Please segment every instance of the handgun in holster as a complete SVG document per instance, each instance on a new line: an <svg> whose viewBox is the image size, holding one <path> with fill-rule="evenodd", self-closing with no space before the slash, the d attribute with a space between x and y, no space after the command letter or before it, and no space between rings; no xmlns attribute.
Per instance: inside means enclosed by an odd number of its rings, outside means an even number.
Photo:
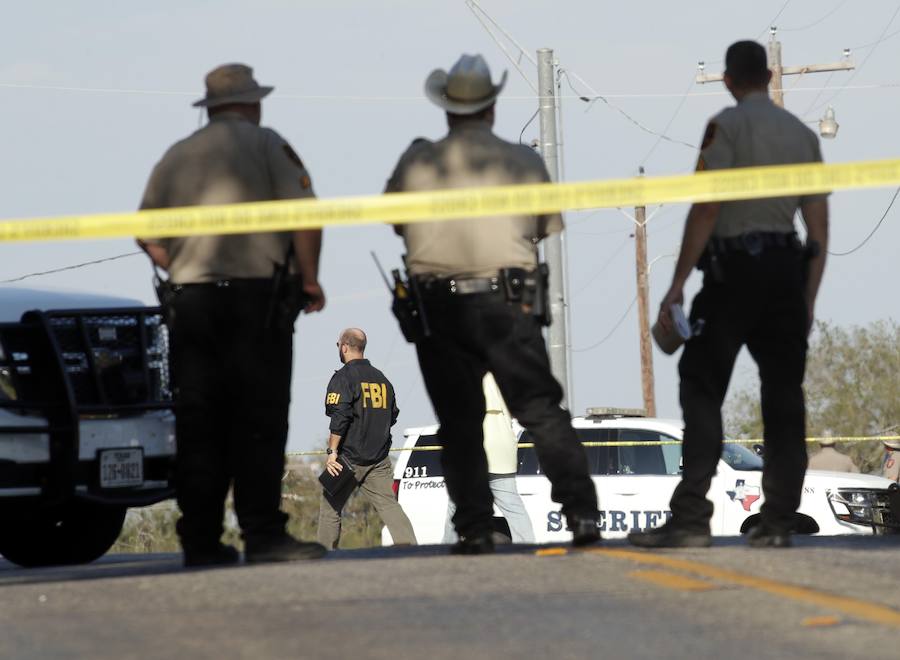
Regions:
<svg viewBox="0 0 900 660"><path fill-rule="evenodd" d="M698 263L698 268L711 278L714 283L721 284L725 282L725 278L722 261L722 255L716 244L714 239L710 239Z"/></svg>
<svg viewBox="0 0 900 660"><path fill-rule="evenodd" d="M275 265L272 280L272 286L264 324L265 329L273 328L292 329L295 321L311 299L309 295L304 291L302 277L291 272L290 263L294 252L292 242L283 262Z"/></svg>
<svg viewBox="0 0 900 660"><path fill-rule="evenodd" d="M528 270L521 268L505 268L500 271L501 277L508 302L517 303L529 308L532 315L536 317L543 326L550 326L552 319L549 298L549 266L545 263L539 263L536 269Z"/></svg>
<svg viewBox="0 0 900 660"><path fill-rule="evenodd" d="M409 277L404 281L398 268L391 271L393 277L392 302L391 310L398 321L399 326L404 337L407 341L413 343L431 335L419 288L419 284L415 277Z"/></svg>

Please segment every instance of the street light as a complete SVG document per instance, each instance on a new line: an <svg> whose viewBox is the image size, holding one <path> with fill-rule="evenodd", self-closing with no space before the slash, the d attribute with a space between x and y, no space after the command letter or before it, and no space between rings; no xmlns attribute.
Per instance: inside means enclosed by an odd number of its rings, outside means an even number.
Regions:
<svg viewBox="0 0 900 660"><path fill-rule="evenodd" d="M819 122L819 130L822 138L832 139L836 137L839 126L835 119L834 109L830 105L826 110L824 115Z"/></svg>

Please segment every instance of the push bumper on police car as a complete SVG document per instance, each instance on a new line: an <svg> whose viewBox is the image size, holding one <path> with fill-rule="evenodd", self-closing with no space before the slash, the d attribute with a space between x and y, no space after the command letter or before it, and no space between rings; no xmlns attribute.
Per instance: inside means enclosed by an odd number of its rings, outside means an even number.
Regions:
<svg viewBox="0 0 900 660"><path fill-rule="evenodd" d="M127 507L149 505L174 495L173 471L175 450L174 419L169 383L167 333L158 308L129 307L121 308L26 312L18 322L0 323L0 556L25 566L87 562L101 556L115 541L121 531Z"/></svg>

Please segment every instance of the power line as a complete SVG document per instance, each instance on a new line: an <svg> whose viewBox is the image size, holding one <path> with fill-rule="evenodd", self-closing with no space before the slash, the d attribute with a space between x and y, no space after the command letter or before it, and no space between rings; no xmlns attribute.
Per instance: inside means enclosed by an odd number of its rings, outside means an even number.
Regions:
<svg viewBox="0 0 900 660"><path fill-rule="evenodd" d="M873 42L861 45L853 46L850 47L851 50L863 50L863 49L876 46L900 34L900 29L899 29L884 36Z"/></svg>
<svg viewBox="0 0 900 660"><path fill-rule="evenodd" d="M578 349L572 349L572 353L578 353L587 352L598 347L608 340L622 324L625 320L637 301L637 294L630 303L621 317L608 333L598 341L586 347Z"/></svg>
<svg viewBox="0 0 900 660"><path fill-rule="evenodd" d="M95 260L62 267L45 271L29 273L21 276L5 280L0 280L0 284L12 283L35 277L53 274L61 272L79 269L85 267L143 254L145 253L141 251L131 252Z"/></svg>
<svg viewBox="0 0 900 660"><path fill-rule="evenodd" d="M803 26L783 28L779 27L779 32L787 32L802 31L814 27L818 25L834 14L846 4L847 0L840 0L836 6L816 21Z"/></svg>
<svg viewBox="0 0 900 660"><path fill-rule="evenodd" d="M856 246L848 251L840 252L829 252L827 253L833 256L845 256L854 253L865 245L877 231L884 221L900 193L900 187L897 188L888 206L879 221L867 236Z"/></svg>
<svg viewBox="0 0 900 660"><path fill-rule="evenodd" d="M517 142L521 145L523 144L522 140L524 133L528 127L534 120L539 114L540 108L538 108L532 115L528 121L526 122L521 131Z"/></svg>
<svg viewBox="0 0 900 660"><path fill-rule="evenodd" d="M466 0L466 4L472 13L496 44L503 52L521 76L537 95L539 93L536 85L525 73L522 69L520 63L523 55L536 67L537 63L523 47L505 30L480 6L476 0ZM501 41L500 41L485 21L485 18L493 25L516 47L520 55L518 59L513 58Z"/></svg>
<svg viewBox="0 0 900 660"><path fill-rule="evenodd" d="M166 90L122 88L110 88L42 85L23 83L0 83L0 89L12 89L50 91L119 94L131 94L149 96L156 95L194 97L198 93ZM423 95L338 95L284 93L278 92L269 98L273 100L292 100L333 102L420 102L426 99ZM666 92L631 93L605 92L601 95L607 99L624 99L647 100L682 98L686 94ZM791 91L804 92L815 92L825 90L858 91L900 88L900 82L860 85L846 85L839 88L813 87L799 87ZM727 90L687 93L687 98L702 98L728 95ZM504 94L504 100L534 102L535 95L526 95ZM584 96L576 92L571 95L561 95L559 99L583 100ZM900 29L884 39L900 34Z"/></svg>
<svg viewBox="0 0 900 660"><path fill-rule="evenodd" d="M630 233L625 239L606 260L597 271L594 272L572 295L573 298L577 296L589 287L596 279L598 277L606 271L608 267L612 264L629 242L632 236Z"/></svg>
<svg viewBox="0 0 900 660"><path fill-rule="evenodd" d="M662 130L662 134L666 134L682 109L690 91L693 87L695 83L694 77L692 74L690 83L681 98L681 99L669 120ZM646 165L646 163L650 157L654 152L662 140L662 135L659 135L650 149L641 161L640 165Z"/></svg>
<svg viewBox="0 0 900 660"><path fill-rule="evenodd" d="M788 6L792 0L786 0L776 15L770 20L768 22L760 34L755 38L758 40L773 26Z"/></svg>
<svg viewBox="0 0 900 660"><path fill-rule="evenodd" d="M577 73L566 70L560 71L566 78L567 83L579 99L589 104L586 112L590 110L595 102L599 100L622 115L631 123L646 133L656 136L661 139L676 144L682 145L696 151L697 146L673 138L649 128L620 108L609 101L607 97L599 94L582 78ZM587 88L593 94L593 98L580 94L573 84L571 80L570 76L576 79Z"/></svg>
<svg viewBox="0 0 900 660"><path fill-rule="evenodd" d="M899 2L890 19L885 26L872 48L856 68L847 80L848 84L854 80L864 66L874 53L878 44L879 44L885 39L885 35L900 12L900 4ZM830 104L843 92L843 89L837 91L824 102L817 107L814 111Z"/></svg>

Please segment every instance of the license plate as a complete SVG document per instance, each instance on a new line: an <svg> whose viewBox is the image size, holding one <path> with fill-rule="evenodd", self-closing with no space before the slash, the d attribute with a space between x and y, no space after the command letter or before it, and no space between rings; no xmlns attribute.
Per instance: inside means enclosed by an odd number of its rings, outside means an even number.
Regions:
<svg viewBox="0 0 900 660"><path fill-rule="evenodd" d="M138 486L143 485L143 451L140 447L133 449L121 449L105 450L100 452L100 487L105 488L118 488Z"/></svg>

